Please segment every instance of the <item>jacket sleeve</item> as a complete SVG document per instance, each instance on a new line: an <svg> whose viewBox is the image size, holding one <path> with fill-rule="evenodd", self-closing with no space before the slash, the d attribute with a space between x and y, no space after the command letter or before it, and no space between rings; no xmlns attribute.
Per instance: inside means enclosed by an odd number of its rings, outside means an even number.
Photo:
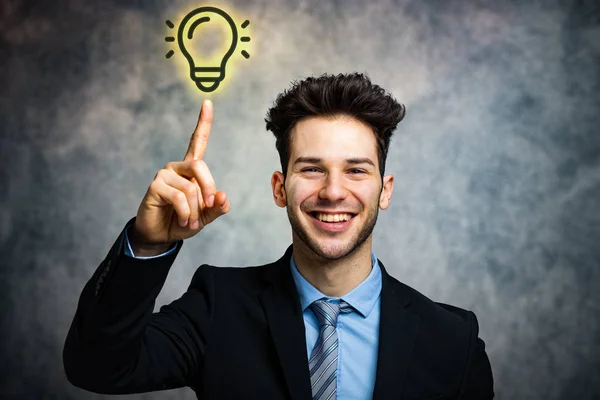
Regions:
<svg viewBox="0 0 600 400"><path fill-rule="evenodd" d="M465 400L477 399L486 400L494 399L493 378L491 366L489 359L485 351L485 343L482 339L478 337L479 329L477 319L474 313L469 310L470 335L469 342L470 344L467 365L463 379L463 381L458 398Z"/></svg>
<svg viewBox="0 0 600 400"><path fill-rule="evenodd" d="M176 243L169 249L163 253L158 255L152 256L143 257L141 256L137 256L133 253L128 236L128 231L130 227L134 223L128 223L126 226L124 234L125 234L125 242L124 251L125 255L139 259L150 259L154 258L163 257L175 251L178 247L178 243Z"/></svg>
<svg viewBox="0 0 600 400"><path fill-rule="evenodd" d="M63 351L63 364L67 378L73 385L96 393L115 394L137 393L191 386L201 367L214 307L214 282L209 268L198 268L187 291L181 297L170 304L162 307L158 313L153 313L155 301L163 286L170 268L182 246L183 241L178 242L175 251L161 257L146 259L138 259L124 255L124 231L135 221L134 217L128 223L100 265L82 291L76 312L66 339Z"/></svg>

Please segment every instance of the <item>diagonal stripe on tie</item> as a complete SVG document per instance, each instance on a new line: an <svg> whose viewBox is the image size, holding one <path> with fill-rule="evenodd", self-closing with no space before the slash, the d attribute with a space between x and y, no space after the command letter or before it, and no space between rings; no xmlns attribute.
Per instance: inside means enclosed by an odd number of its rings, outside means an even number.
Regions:
<svg viewBox="0 0 600 400"><path fill-rule="evenodd" d="M326 398L325 394L335 390L336 384L336 373L334 370L334 372L315 394L313 396L313 400L317 400L322 398Z"/></svg>
<svg viewBox="0 0 600 400"><path fill-rule="evenodd" d="M322 364L323 368L319 369L315 372L311 378L311 387L312 391L318 391L319 388L323 386L326 381L336 372L336 366L338 358L335 354L329 359Z"/></svg>
<svg viewBox="0 0 600 400"><path fill-rule="evenodd" d="M310 306L320 324L319 336L311 354L309 361L309 367L313 400L329 400L334 399L337 392L337 373L338 351L339 344L336 329L339 313L347 313L352 311L351 307L342 300L339 304L328 302L324 300L317 300Z"/></svg>
<svg viewBox="0 0 600 400"><path fill-rule="evenodd" d="M336 340L328 349L328 350L319 356L315 361L310 369L310 373L312 377L317 376L321 373L320 372L327 368L328 363L330 362L332 358L336 358L337 356L338 341Z"/></svg>
<svg viewBox="0 0 600 400"><path fill-rule="evenodd" d="M311 357L309 361L309 363L321 353L321 350L323 346L328 346L329 342L330 344L330 339L334 338L336 332L333 330L328 330L320 335L313 349ZM325 338L322 340L323 336Z"/></svg>
<svg viewBox="0 0 600 400"><path fill-rule="evenodd" d="M334 387L332 384L333 389L329 395L324 399L327 400L331 400L334 395L335 397L335 395L337 391L337 387ZM326 393L325 394L326 396Z"/></svg>

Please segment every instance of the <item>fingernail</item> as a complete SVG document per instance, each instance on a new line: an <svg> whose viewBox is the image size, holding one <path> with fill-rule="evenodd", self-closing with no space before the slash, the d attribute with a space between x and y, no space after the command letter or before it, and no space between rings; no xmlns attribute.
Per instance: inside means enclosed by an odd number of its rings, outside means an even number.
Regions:
<svg viewBox="0 0 600 400"><path fill-rule="evenodd" d="M199 225L199 221L197 220L193 222L192 222L190 226L191 229L197 229Z"/></svg>
<svg viewBox="0 0 600 400"><path fill-rule="evenodd" d="M187 219L185 220L180 220L180 224L183 228L184 227L187 225L188 221Z"/></svg>
<svg viewBox="0 0 600 400"><path fill-rule="evenodd" d="M209 207L213 207L214 205L214 199L215 197L216 196L213 195L209 196L209 197L207 201L207 206Z"/></svg>

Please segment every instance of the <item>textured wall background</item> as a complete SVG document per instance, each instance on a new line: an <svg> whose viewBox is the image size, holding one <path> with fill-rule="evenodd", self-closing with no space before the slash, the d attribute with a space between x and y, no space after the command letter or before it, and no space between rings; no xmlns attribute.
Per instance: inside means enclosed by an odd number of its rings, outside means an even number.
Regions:
<svg viewBox="0 0 600 400"><path fill-rule="evenodd" d="M1 161L0 225L2 330L1 397L13 399L104 399L71 386L64 376L61 357L63 343L82 289L139 203L156 172L169 161L182 159L203 98L210 97L215 105L214 127L205 159L220 189L228 192L232 211L185 244L157 301L157 307L182 295L196 267L203 263L225 266L256 265L278 259L292 239L286 212L274 205L269 182L272 172L280 168L272 134L265 130L263 117L275 98L294 79L325 72L364 72L406 104L408 112L392 141L386 172L396 176L392 206L381 214L375 231L374 250L395 277L436 300L473 310L478 316L494 372L498 399L600 399L600 157L599 114L600 9L596 1L335 1L231 1L227 3L83 0L33 1L3 0L0 6ZM166 60L166 22L200 5L218 5L251 23L246 31L253 41L235 51L225 90L207 96L194 88L173 59ZM138 399L195 398L189 388L130 397ZM250 60L239 56L241 48L249 49Z"/></svg>

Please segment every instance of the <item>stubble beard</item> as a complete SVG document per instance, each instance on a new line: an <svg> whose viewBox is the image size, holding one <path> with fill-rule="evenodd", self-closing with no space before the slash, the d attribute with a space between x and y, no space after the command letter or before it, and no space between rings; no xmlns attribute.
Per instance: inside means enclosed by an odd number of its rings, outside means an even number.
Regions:
<svg viewBox="0 0 600 400"><path fill-rule="evenodd" d="M377 205L368 210L366 214L366 219L362 224L358 232L341 244L329 245L325 242L329 241L327 232L319 231L319 237L310 234L308 229L318 230L318 228L305 226L294 212L290 210L290 206L286 207L288 216L294 237L299 238L306 247L319 258L332 261L344 258L358 250L371 235L374 229L378 216L379 207ZM331 238L336 238L342 235L347 235L348 231L329 234ZM307 219L311 217L300 211ZM359 221L353 221L351 225L355 224ZM356 227L352 226L348 229L356 229ZM306 223L311 224L311 220Z"/></svg>

